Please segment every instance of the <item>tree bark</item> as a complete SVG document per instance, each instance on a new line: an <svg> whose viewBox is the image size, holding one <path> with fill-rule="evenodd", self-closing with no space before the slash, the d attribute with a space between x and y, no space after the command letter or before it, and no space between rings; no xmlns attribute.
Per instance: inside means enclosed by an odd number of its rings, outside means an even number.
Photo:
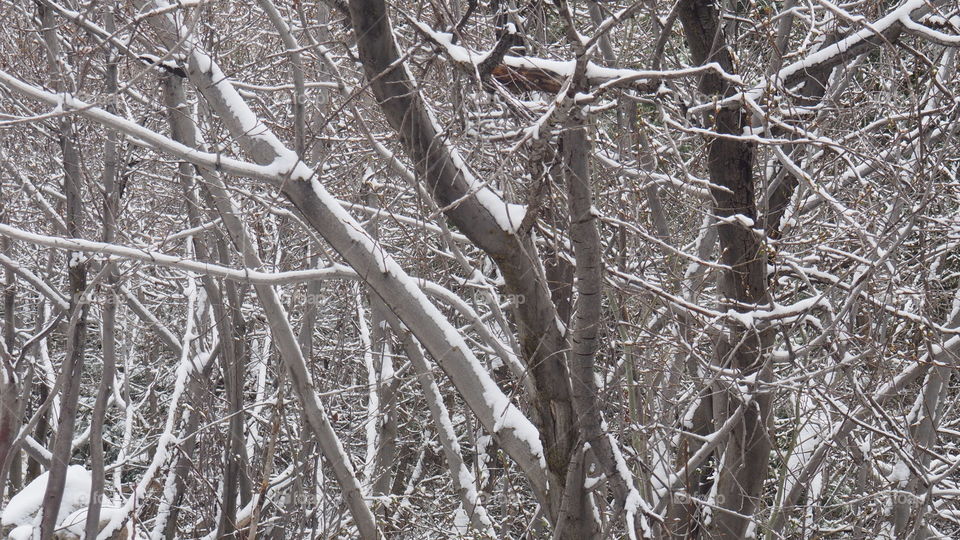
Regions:
<svg viewBox="0 0 960 540"><path fill-rule="evenodd" d="M105 474L104 469L103 430L106 411L116 372L116 348L115 331L118 296L115 287L117 280L115 263L107 260L107 286L99 288L105 301L102 308L101 335L102 367L100 381L90 425L91 488L85 526L85 538L95 538L99 529L101 508L104 497ZM116 130L108 130L104 147L104 168L102 173L103 189L103 209L102 238L105 243L113 242L116 235L116 222L120 207L119 195L116 185L118 155ZM116 54L112 48L107 48L105 87L110 94L116 93L118 84ZM112 9L108 8L104 12L105 26L108 31L116 31ZM109 102L104 109L116 113L115 103Z"/></svg>
<svg viewBox="0 0 960 540"><path fill-rule="evenodd" d="M16 275L11 267L5 267L5 280L3 294L3 321L2 350L0 350L0 405L0 469L9 461L9 468L0 471L0 502L4 501L4 493L9 478L9 493L11 497L18 492L22 484L22 465L19 450L13 447L14 440L17 436L22 420L21 412L28 397L20 395L21 377L12 357L16 344ZM0 223L7 223L8 213L3 187L0 185ZM0 240L0 251L5 255L11 252L12 241L5 237Z"/></svg>
<svg viewBox="0 0 960 540"><path fill-rule="evenodd" d="M87 265L80 252L69 253L67 273L69 287L71 320L68 326L66 353L61 368L65 376L57 428L52 449L52 459L45 493L40 528L42 540L49 540L53 535L63 495L67 468L71 458L74 426L76 419L84 359L88 305L85 297L87 282ZM83 190L79 148L76 141L72 119L62 116L58 124L63 166L67 232L71 237L82 238L83 206L82 194ZM65 71L66 61L57 35L53 13L42 5L38 5L42 33L49 57L54 87L62 92L68 90L70 82Z"/></svg>
<svg viewBox="0 0 960 540"><path fill-rule="evenodd" d="M374 94L387 119L397 132L401 143L414 164L420 179L428 185L431 194L450 220L472 241L489 255L499 266L509 293L525 300L515 307L522 353L536 386L536 417L550 475L550 485L556 487L544 502L552 519L557 515L567 475L567 468L577 436L567 367L563 361L568 344L556 323L558 316L536 248L529 237L506 231L499 225L496 218L474 193L476 189L471 183L465 166L440 137L423 100L419 97L402 64L384 2L380 0L352 0L350 5L360 58Z"/></svg>
<svg viewBox="0 0 960 540"><path fill-rule="evenodd" d="M711 137L708 143L708 169L715 203L713 211L718 218L720 261L730 269L720 272L721 306L744 313L762 307L770 302L766 280L766 256L760 236L753 228L757 217L753 171L754 144L733 138ZM771 395L766 387L750 391L755 402L745 412L729 438L717 476L717 504L709 534L717 538L743 538L762 493L772 443L770 429ZM678 13L694 63L701 65L715 61L728 73L735 72L729 49L722 32L715 4L705 0L679 0ZM773 373L765 355L771 343L770 329L747 328L730 321L725 333L717 340L715 358L719 366L732 368L741 378L757 373L757 384L769 383ZM721 135L740 135L746 123L740 108L725 108L704 116L704 123ZM732 414L744 397L730 388L718 388L715 411L717 427ZM731 94L734 90L725 79L714 73L702 75L700 91L721 98Z"/></svg>

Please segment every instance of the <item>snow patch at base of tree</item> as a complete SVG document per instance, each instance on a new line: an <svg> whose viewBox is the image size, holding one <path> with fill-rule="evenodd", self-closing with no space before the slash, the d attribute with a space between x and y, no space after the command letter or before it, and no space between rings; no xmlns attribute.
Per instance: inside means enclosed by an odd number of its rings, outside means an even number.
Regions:
<svg viewBox="0 0 960 540"><path fill-rule="evenodd" d="M42 512L43 502L49 477L49 472L44 472L32 481L18 493L12 497L0 517L0 523L3 527L14 526L14 532L10 533L12 538L14 533L22 534L25 527L31 531L38 527ZM66 518L79 509L88 507L91 485L91 474L81 465L72 465L67 468L62 500L56 521L59 525ZM23 537L29 539L29 535Z"/></svg>

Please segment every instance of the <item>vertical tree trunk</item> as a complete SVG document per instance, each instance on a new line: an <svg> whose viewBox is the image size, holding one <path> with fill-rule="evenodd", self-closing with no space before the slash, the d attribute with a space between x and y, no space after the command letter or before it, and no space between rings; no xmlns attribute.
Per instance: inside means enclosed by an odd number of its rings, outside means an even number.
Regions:
<svg viewBox="0 0 960 540"><path fill-rule="evenodd" d="M56 433L53 444L51 465L43 503L43 514L40 527L42 540L49 540L53 535L63 495L67 468L71 459L73 434L81 385L85 346L88 305L86 300L87 266L80 252L71 252L67 267L71 317L68 329L66 352L61 369L65 377L61 396L61 404ZM69 117L61 117L58 123L63 166L67 232L71 237L82 238L83 203L82 198L83 189L80 160L80 152L76 142L73 123ZM41 26L53 75L54 87L62 92L68 89L67 75L64 71L66 60L61 50L52 12L43 6L38 4Z"/></svg>
<svg viewBox="0 0 960 540"><path fill-rule="evenodd" d="M571 393L576 409L578 431L581 444L588 443L601 463L605 472L610 471L610 461L603 443L610 444L603 431L594 369L601 321L603 270L600 254L601 244L597 227L597 216L592 204L592 191L589 168L589 145L580 110L571 112L571 119L567 122L562 140L563 167L568 196L570 235L576 260L575 267L575 289L577 293L571 328L571 351L568 357L571 379ZM584 452L578 449L571 462L566 481L565 495L568 503L560 519L569 518L557 526L563 539L592 538L599 534L601 524L595 521L593 496L584 488L585 460Z"/></svg>
<svg viewBox="0 0 960 540"><path fill-rule="evenodd" d="M757 217L753 171L753 144L730 138L712 137L708 142L708 169L715 203L713 210L719 220L720 261L731 269L721 272L720 283L721 303L724 308L744 312L770 303L766 281L766 256L759 236L753 229ZM730 435L717 476L717 508L714 512L711 533L716 538L743 538L762 491L771 447L770 418L771 396L766 389L750 389L746 395L738 394L735 388L717 388L714 413L718 427L746 399L753 400ZM730 74L735 70L722 31L714 2L703 0L680 0L678 13L695 65L716 62ZM761 384L770 381L772 373L765 356L771 337L769 330L747 327L731 322L717 343L715 358L719 366L731 368L741 376L757 374L756 381ZM745 124L743 113L737 108L722 108L704 117L704 122L719 134L740 135ZM734 90L719 74L704 74L699 89L706 94L722 98Z"/></svg>
<svg viewBox="0 0 960 540"><path fill-rule="evenodd" d="M6 480L9 479L9 493L11 497L19 490L22 484L22 465L19 450L12 447L13 440L17 435L21 422L21 414L24 402L29 398L20 395L20 384L21 376L13 362L13 356L16 343L16 278L13 269L8 267L5 271L5 280L3 292L3 346L0 352L0 388L0 463L0 467L9 460L10 464L8 469L0 472L0 504L4 499L4 489L7 485ZM3 187L0 185L0 223L6 223L8 216ZM11 251L12 241L5 237L0 240L0 252L7 256Z"/></svg>
<svg viewBox="0 0 960 540"><path fill-rule="evenodd" d="M116 351L115 328L118 296L113 288L117 281L115 263L108 261L107 287L101 287L103 302L102 306L101 335L102 368L99 386L90 425L91 490L85 527L86 538L95 538L99 530L100 512L104 495L104 453L102 436L106 411L116 371ZM104 152L103 187L103 242L112 243L116 235L116 222L119 209L119 194L116 188L117 167L118 163L117 136L115 130L107 130ZM117 62L116 55L112 48L108 48L105 79L106 90L113 95L117 90ZM112 9L106 8L104 14L107 30L113 32L115 27ZM112 113L116 112L115 102L106 103L105 109Z"/></svg>

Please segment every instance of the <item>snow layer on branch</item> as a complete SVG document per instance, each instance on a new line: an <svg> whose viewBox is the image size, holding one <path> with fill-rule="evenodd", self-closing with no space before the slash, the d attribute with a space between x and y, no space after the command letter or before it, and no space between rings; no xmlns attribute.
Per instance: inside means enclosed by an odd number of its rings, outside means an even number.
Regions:
<svg viewBox="0 0 960 540"><path fill-rule="evenodd" d="M748 216L741 214L734 214L728 217L718 217L719 222L734 224L739 224L746 228L753 228L755 224L754 220Z"/></svg>
<svg viewBox="0 0 960 540"><path fill-rule="evenodd" d="M532 453L537 457L542 468L546 468L545 456L538 432L534 425L511 403L505 394L496 386L494 382L477 362L474 369L482 373L481 381L484 387L484 397L493 410L496 420L494 431L498 432L504 428L512 430L515 436L528 444Z"/></svg>
<svg viewBox="0 0 960 540"><path fill-rule="evenodd" d="M633 524L638 513L648 514L654 511L634 486L633 476L628 467L615 437L609 432L605 420L602 424L602 430L606 432L615 463L615 469L617 474L629 488L624 504L624 509L626 513L626 528L632 540L637 539ZM649 533L649 524L645 516L641 514L639 524L646 538Z"/></svg>
<svg viewBox="0 0 960 540"><path fill-rule="evenodd" d="M282 177L289 177L294 180L307 181L314 175L314 171L306 164L300 160L298 155L294 152L287 149L284 149L271 164L267 165L266 169L276 175Z"/></svg>
<svg viewBox="0 0 960 540"><path fill-rule="evenodd" d="M847 53L869 39L873 38L899 24L909 29L916 25L911 18L912 14L927 7L927 0L908 0L873 23L866 23L862 29L791 64L782 68L774 77L776 82L781 83L795 77L799 73L810 71L820 65L826 64ZM748 90L731 96L722 101L721 105L729 105L736 102L759 99L770 86L768 80L764 79ZM708 103L689 109L689 113L694 114L713 108L718 104ZM931 32L924 32L929 36Z"/></svg>
<svg viewBox="0 0 960 540"><path fill-rule="evenodd" d="M451 160L469 186L469 191L493 218L501 229L510 233L516 232L526 213L526 207L523 205L507 203L500 194L496 192L486 183L476 178L460 155L457 149L447 144L445 138L440 138L446 146ZM429 106L425 106L426 111L435 132L442 134L443 130ZM408 74L412 81L412 76Z"/></svg>
<svg viewBox="0 0 960 540"><path fill-rule="evenodd" d="M194 49L192 56L196 62L199 70L206 74L212 79L212 83L224 98L234 117L237 118L245 134L255 137L267 137L275 139L271 132L263 125L237 92L217 64L206 54ZM281 149L283 145L277 140L277 144Z"/></svg>
<svg viewBox="0 0 960 540"><path fill-rule="evenodd" d="M422 313L434 321L435 325L441 329L445 340L451 349L458 350L469 363L468 367L473 373L475 381L480 384L485 401L494 418L495 423L493 431L498 432L504 429L512 430L513 436L527 444L532 454L537 460L541 468L546 469L545 456L538 430L509 399L500 389L467 344L463 337L428 298L415 280L405 273L396 261L377 246L375 242L360 226L337 202L315 178L310 181L314 192L321 203L343 223L350 232L352 240L376 257L378 269L399 283L418 304ZM437 361L443 362L442 358L438 356Z"/></svg>
<svg viewBox="0 0 960 540"><path fill-rule="evenodd" d="M909 0L873 24L866 24L864 28L847 37L816 52L780 70L777 75L779 79L785 80L795 73L807 70L835 57L844 54L854 46L887 30L895 24L900 23L909 18L912 13L926 5L926 0Z"/></svg>
<svg viewBox="0 0 960 540"><path fill-rule="evenodd" d="M443 315L427 298L413 279L393 273L398 280L403 281L405 288L415 296L429 316L440 322L447 342L454 348L460 350L469 361L470 367L483 390L483 396L495 419L494 433L505 429L511 430L516 438L525 442L539 462L541 468L546 468L545 456L538 430L521 412L500 389L470 349L457 329L446 320ZM397 265L393 260L384 261Z"/></svg>
<svg viewBox="0 0 960 540"><path fill-rule="evenodd" d="M605 67L588 61L585 72L586 77L594 84L615 81L639 81L652 80L673 76L680 72L644 70ZM442 47L450 58L457 63L478 66L493 52L479 53L462 46L453 44L453 34L437 31L420 21L410 21L434 42ZM503 64L510 67L545 71L560 77L572 77L576 67L576 60L553 60L535 57L505 55L502 60ZM742 84L742 80L737 76L724 73L718 64L712 62L707 68L716 70L736 84ZM699 67L692 71L699 71Z"/></svg>
<svg viewBox="0 0 960 540"><path fill-rule="evenodd" d="M786 305L775 303L770 307L760 307L754 310L740 312L732 309L728 310L725 315L731 319L738 322L748 328L753 327L759 319L770 320L778 320L789 321L805 315L825 299L823 295L819 295L812 297L800 300L792 304Z"/></svg>
<svg viewBox="0 0 960 540"><path fill-rule="evenodd" d="M225 112L235 119L236 123L226 122L232 133L240 142L252 148L255 161L265 166L267 174L276 176L291 177L302 180L310 177L314 172L301 161L296 153L286 147L267 126L263 124L240 95L215 61L198 47L194 45L191 49L190 65L191 71L197 71L210 80L210 84L214 90L204 92L210 98L222 100Z"/></svg>
<svg viewBox="0 0 960 540"><path fill-rule="evenodd" d="M116 129L127 135L129 141L137 145L154 150L161 150L197 165L212 169L221 169L231 174L253 178L275 183L282 180L277 178L270 167L259 165L214 153L204 152L191 148L131 121L108 112L69 95L51 93L24 82L0 69L0 84L12 91L60 107L66 111L74 111L81 115L112 129Z"/></svg>

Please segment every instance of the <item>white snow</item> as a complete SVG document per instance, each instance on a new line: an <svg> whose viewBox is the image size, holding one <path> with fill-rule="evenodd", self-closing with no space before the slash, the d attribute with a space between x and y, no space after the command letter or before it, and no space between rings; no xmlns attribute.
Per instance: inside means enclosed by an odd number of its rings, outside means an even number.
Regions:
<svg viewBox="0 0 960 540"><path fill-rule="evenodd" d="M755 221L751 218L745 215L741 214L734 214L727 218L718 218L718 221L722 221L735 222L740 224L747 228L753 228L755 225Z"/></svg>
<svg viewBox="0 0 960 540"><path fill-rule="evenodd" d="M376 478L376 451L379 445L379 433L378 428L380 421L379 381L375 367L374 350L363 302L363 287L357 286L355 297L359 335L363 349L363 356L365 368L367 372L368 399L367 406L367 418L365 424L366 446L366 452L363 469L366 482L364 489L367 496L371 495L370 491Z"/></svg>
<svg viewBox="0 0 960 540"><path fill-rule="evenodd" d="M784 81L798 73L807 71L816 66L830 61L836 57L842 55L859 44L887 30L896 24L903 24L910 27L905 21L910 20L911 14L922 9L927 5L926 0L908 0L873 23L864 22L863 28L842 39L782 68L774 77L774 81ZM747 91L730 96L719 103L706 103L690 109L689 114L695 114L712 109L717 106L729 106L738 101L757 100L769 89L778 85L771 85L769 80L763 79ZM942 37L932 34L932 29L925 28L928 37L937 38Z"/></svg>
<svg viewBox="0 0 960 540"><path fill-rule="evenodd" d="M890 474L887 478L890 482L898 483L898 487L902 488L906 486L910 476L910 471L905 462L902 459L897 461Z"/></svg>
<svg viewBox="0 0 960 540"><path fill-rule="evenodd" d="M62 521L57 528L61 531L69 533L81 538L84 537L88 508L84 507L75 511ZM100 511L99 523L103 524L113 518L114 515L121 510L115 506L111 504L102 507Z"/></svg>
<svg viewBox="0 0 960 540"><path fill-rule="evenodd" d="M535 427L520 411L517 407L512 404L484 370L480 381L484 384L484 395L489 406L493 409L496 420L494 431L499 432L504 429L511 430L515 437L525 442L529 447L531 452L538 461L541 468L546 470L545 454L539 437L539 433ZM479 365L475 367L479 374L482 369Z"/></svg>
<svg viewBox="0 0 960 540"><path fill-rule="evenodd" d="M743 81L738 76L724 72L719 64L715 62L693 68L687 68L673 71L641 70L605 67L588 61L584 74L594 83L614 83L618 81L639 81L666 78L673 78L707 70L714 70L736 85L742 85ZM455 62L477 66L487 58L490 53L478 53L464 47L453 44L452 34L433 30L430 26L418 21L411 21L416 27L433 41L442 47ZM573 76L576 66L576 60L552 60L535 57L505 55L502 61L504 65L512 67L545 71L562 78L567 78Z"/></svg>
<svg viewBox="0 0 960 540"><path fill-rule="evenodd" d="M509 203L505 203L500 196L495 193L488 187L485 186L476 193L477 198L480 202L490 213L498 224L504 231L511 232L515 232L519 227L526 213L526 209L525 205Z"/></svg>
<svg viewBox="0 0 960 540"><path fill-rule="evenodd" d="M133 143L154 150L161 149L200 166L213 169L217 168L236 175L276 182L283 179L276 178L271 168L209 152L203 152L184 145L136 123L103 110L71 96L50 93L20 80L4 71L0 70L0 84L17 93L54 105L62 103L65 110L73 111L82 116L90 118L106 127L117 130L127 135ZM296 173L303 172L302 168L298 166ZM241 99L237 93L236 98Z"/></svg>
<svg viewBox="0 0 960 540"><path fill-rule="evenodd" d="M192 59L196 64L196 68L202 73L210 73L211 69L212 59L208 55L202 54L193 56Z"/></svg>
<svg viewBox="0 0 960 540"><path fill-rule="evenodd" d="M39 524L41 510L49 476L49 472L44 472L12 497L0 517L0 524L5 527L13 525L20 535L27 530L31 530ZM61 523L65 518L78 509L87 507L89 500L91 481L90 473L81 465L72 465L67 468L62 502L57 519L57 523Z"/></svg>
<svg viewBox="0 0 960 540"><path fill-rule="evenodd" d="M913 32L921 35L925 37L929 40L937 42L944 45L960 45L960 36L950 35L931 28L921 24L917 23L910 18L909 14L905 14L899 20L905 27Z"/></svg>
<svg viewBox="0 0 960 540"><path fill-rule="evenodd" d="M464 510L462 506L458 506L454 514L453 526L456 533L460 536L465 536L469 531L469 518Z"/></svg>
<svg viewBox="0 0 960 540"><path fill-rule="evenodd" d="M277 147L282 148L280 141L263 125L234 88L226 76L209 56L195 48L192 57L196 62L198 68L212 79L212 83L223 98L235 118L237 118L244 133L249 136L271 138L275 140Z"/></svg>
<svg viewBox="0 0 960 540"><path fill-rule="evenodd" d="M69 268L74 268L80 265L84 260L83 254L79 252L71 252L68 264Z"/></svg>
<svg viewBox="0 0 960 540"><path fill-rule="evenodd" d="M603 475L592 477L587 476L584 480L584 489L588 490L592 490L600 481L604 479Z"/></svg>
<svg viewBox="0 0 960 540"><path fill-rule="evenodd" d="M34 528L32 525L23 525L17 527L10 531L8 538L10 540L30 540L33 538Z"/></svg>
<svg viewBox="0 0 960 540"><path fill-rule="evenodd" d="M744 313L738 312L730 308L726 313L728 317L735 320L745 327L750 328L754 326L754 321L755 321L753 312L748 312Z"/></svg>
<svg viewBox="0 0 960 540"><path fill-rule="evenodd" d="M468 196L473 195L476 199L493 218L503 231L512 233L516 231L524 218L526 211L526 206L508 203L486 183L476 178L460 155L457 149L447 144L445 138L440 139L447 147L448 155L468 186ZM427 114L436 133L443 133L442 129L431 109L426 105Z"/></svg>

